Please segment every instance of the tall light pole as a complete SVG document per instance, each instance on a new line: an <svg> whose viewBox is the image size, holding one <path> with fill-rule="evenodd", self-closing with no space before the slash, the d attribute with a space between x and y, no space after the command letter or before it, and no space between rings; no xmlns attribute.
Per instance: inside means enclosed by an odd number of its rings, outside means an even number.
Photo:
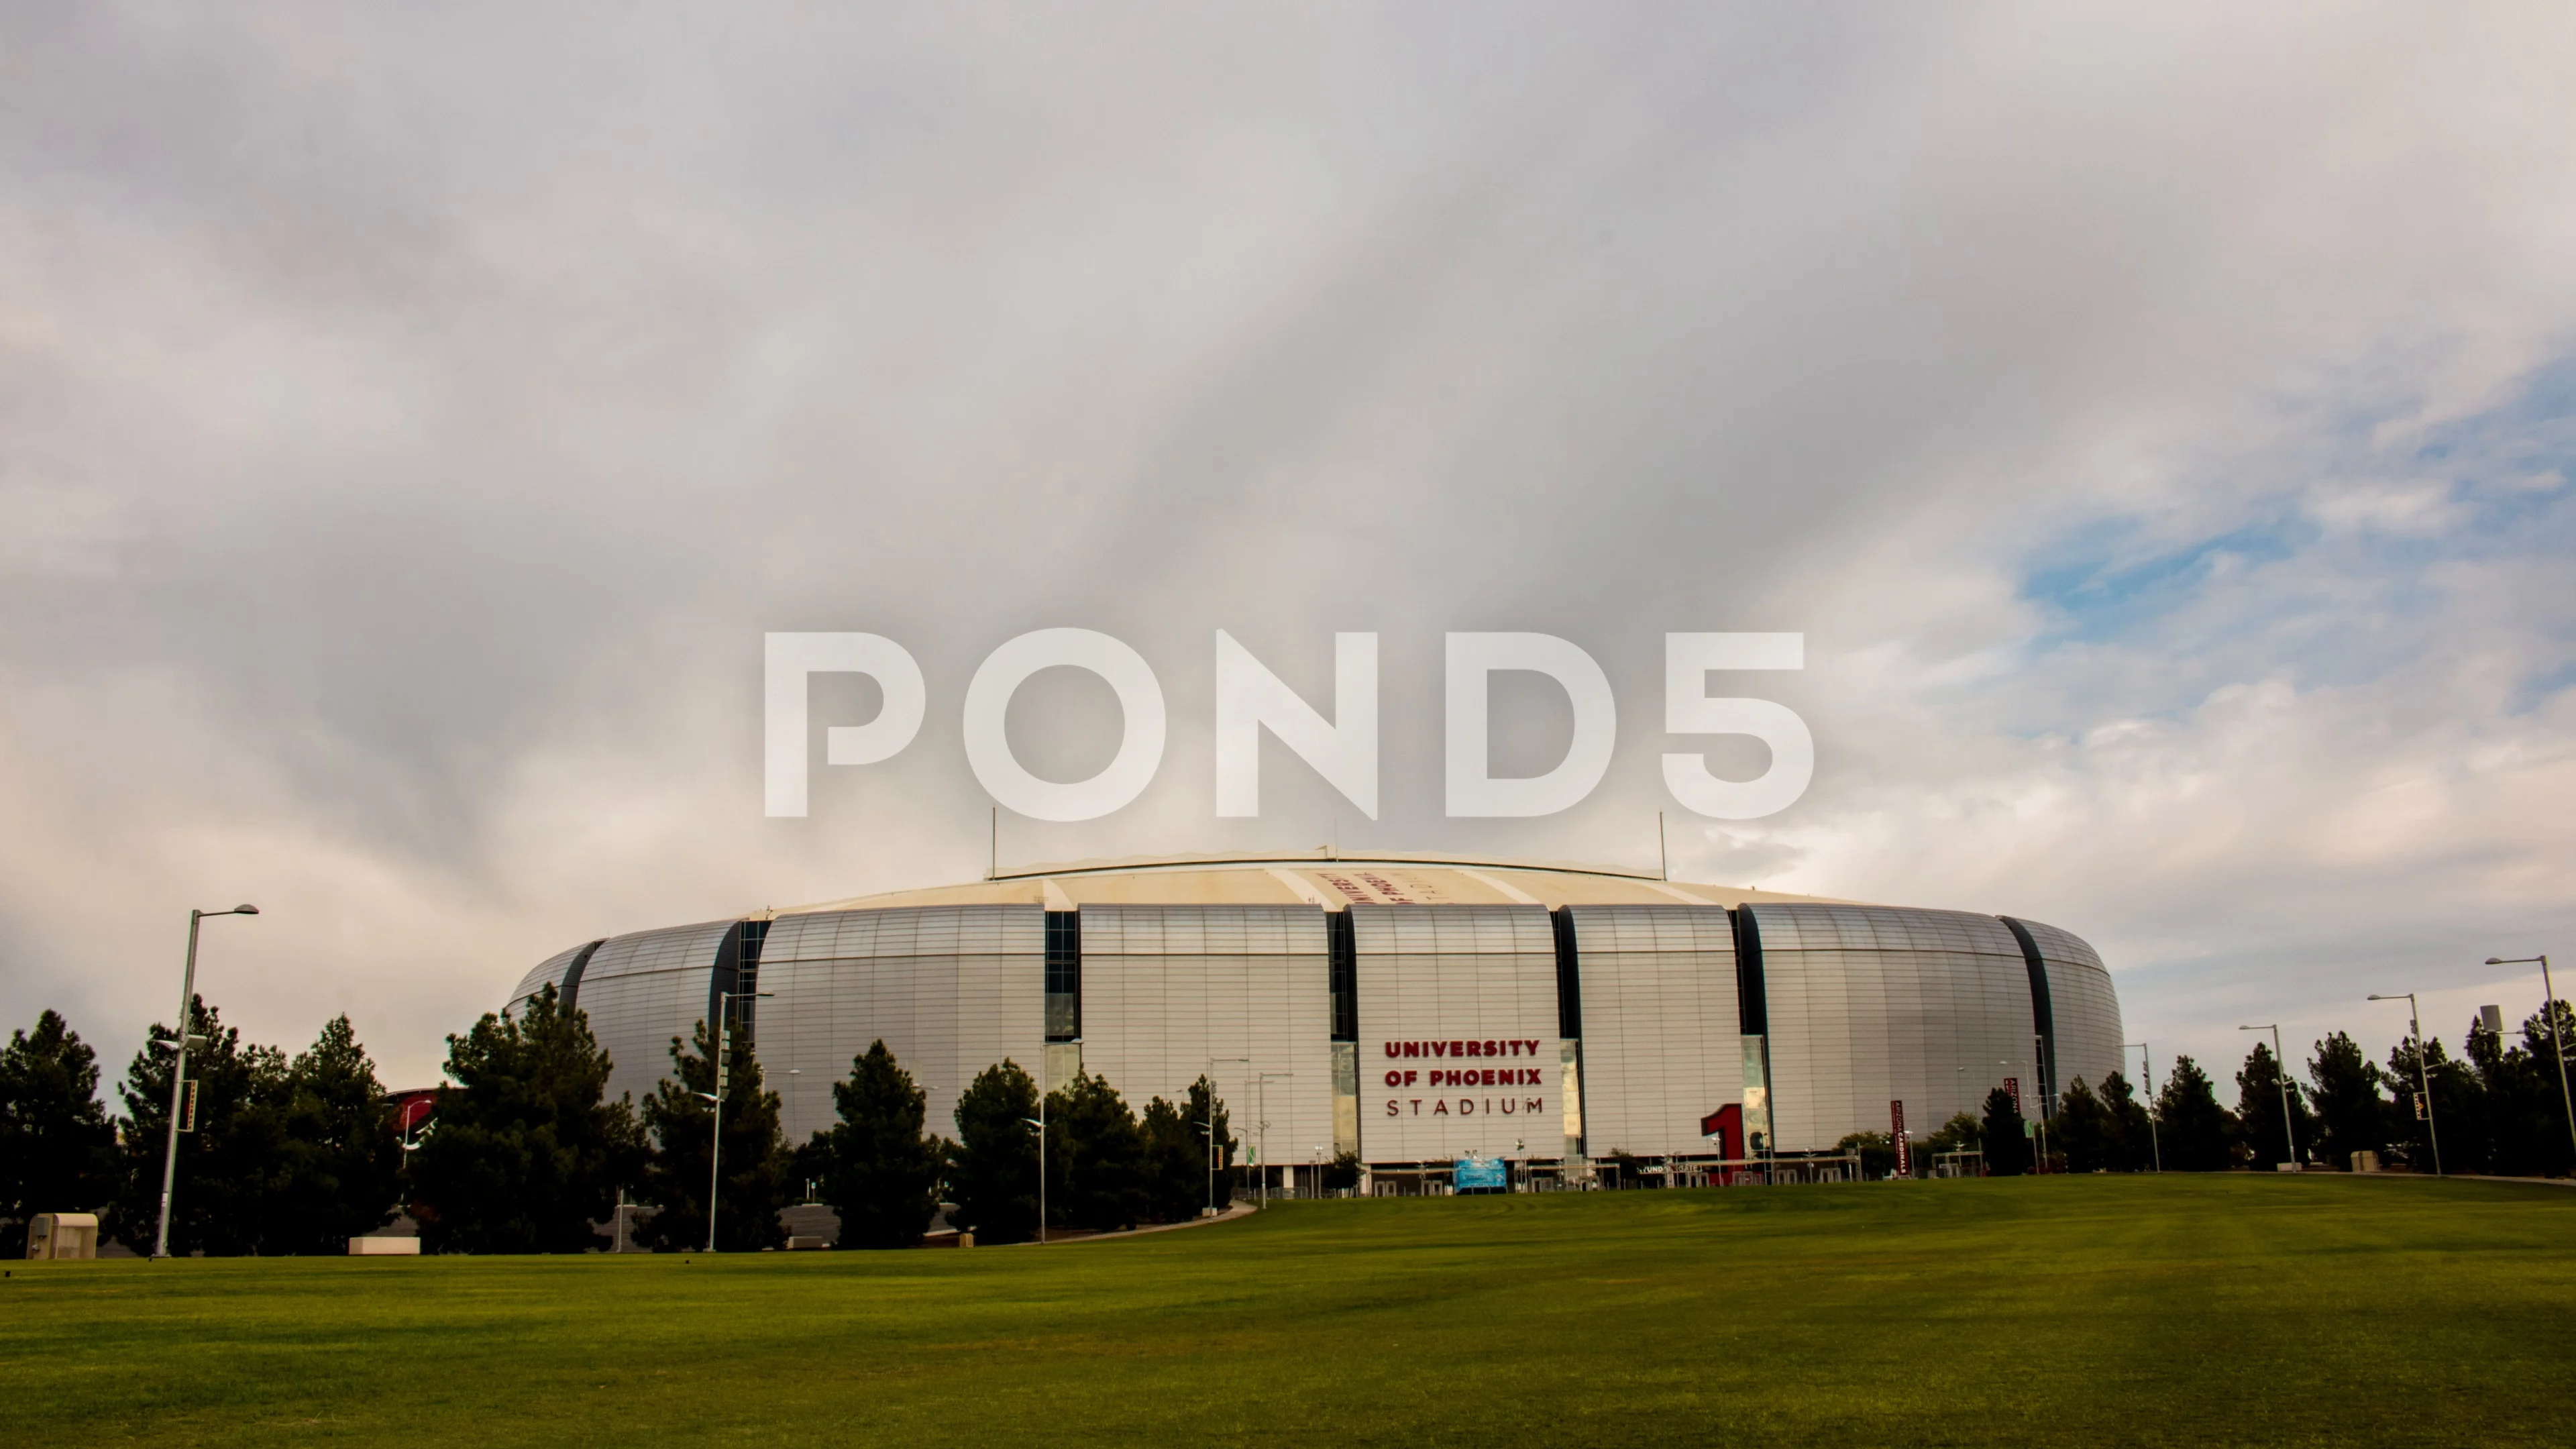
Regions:
<svg viewBox="0 0 2576 1449"><path fill-rule="evenodd" d="M2279 1090L2291 1170L2298 1170L2299 1166L2294 1130L2286 1089L2286 1064L2277 1023L2258 1026L2240 1026L2240 1031L2270 1031L2274 1037L2275 1050L2276 1084Z"/></svg>
<svg viewBox="0 0 2576 1449"><path fill-rule="evenodd" d="M1218 1158L1218 1147L1215 1120L1216 1095L1214 1090L1213 1067L1220 1062L1250 1065L1250 1059L1242 1057L1217 1058L1210 1056L1202 1079L1207 1091L1206 1115L1200 1123L1206 1140L1206 1163L1208 1186L1207 1214L1212 1216L1216 1213L1215 1182Z"/></svg>
<svg viewBox="0 0 2576 1449"><path fill-rule="evenodd" d="M775 993L752 991L718 993L718 1013L719 1025L715 1047L715 1093L697 1093L711 1103L712 1129L708 1235L706 1251L712 1255L718 1251L716 1238L717 1206L720 1183L722 1099L729 1086L730 1062L730 1012L734 1000L772 997Z"/></svg>
<svg viewBox="0 0 2576 1449"><path fill-rule="evenodd" d="M1269 1124L1266 1112L1266 1083L1273 1078L1294 1079L1294 1072L1266 1072L1258 1074L1258 1110L1260 1118L1257 1129L1257 1142L1259 1147L1261 1180L1260 1191L1260 1206L1266 1210L1268 1197L1268 1169L1270 1165L1266 1149L1266 1130Z"/></svg>
<svg viewBox="0 0 2576 1449"><path fill-rule="evenodd" d="M1046 1124L1044 1120L1044 1099L1042 1095L1040 1102L1041 1117L1036 1119L1023 1119L1024 1124L1034 1128L1039 1142L1038 1160L1038 1175L1040 1218L1038 1226L1038 1239L1041 1246L1047 1243L1047 1179Z"/></svg>
<svg viewBox="0 0 2576 1449"><path fill-rule="evenodd" d="M2532 958L2488 958L2486 964L2493 965L2538 963L2541 967L2544 979L2544 1010L2550 1020L2553 1046L2562 1087L2562 1102L2567 1111L2572 1144L2576 1144L2576 1097L2570 1094L2565 1052L2547 956L2543 954Z"/></svg>
<svg viewBox="0 0 2576 1449"><path fill-rule="evenodd" d="M2160 1174L2161 1170L2160 1143L2153 1100L2151 1056L2148 1050L2148 1043L2123 1044L2124 1049L2129 1046L2136 1046L2142 1053L2142 1083L2149 1097L2150 1104L2147 1110L2150 1125L2151 1143L2155 1171Z"/></svg>
<svg viewBox="0 0 2576 1449"><path fill-rule="evenodd" d="M2420 1016L2415 993L2373 994L2366 998L2371 1001L2406 999L2410 1006L2410 1023L2417 1047L2419 1085L2437 1177L2443 1175L2433 1099L2429 1087L2427 1052L2420 1026Z"/></svg>
<svg viewBox="0 0 2576 1449"><path fill-rule="evenodd" d="M2047 1141L2047 1123L2053 1107L2053 1093L2045 1057L2045 1037L2034 1032L2034 1085L2039 1091L2040 1109L2037 1127L2039 1150L2038 1164L2041 1172L2045 1174L2048 1160Z"/></svg>
<svg viewBox="0 0 2576 1449"><path fill-rule="evenodd" d="M185 1089L188 1048L192 1041L203 1040L192 1036L193 975L202 918L229 915L257 916L258 908L247 903L225 911L192 910L176 1030L177 1040L169 1046L174 1052L172 1096L165 1155L165 1171L159 1203L156 1245L152 1256L157 1259L169 1258L169 1237L183 1093Z"/></svg>

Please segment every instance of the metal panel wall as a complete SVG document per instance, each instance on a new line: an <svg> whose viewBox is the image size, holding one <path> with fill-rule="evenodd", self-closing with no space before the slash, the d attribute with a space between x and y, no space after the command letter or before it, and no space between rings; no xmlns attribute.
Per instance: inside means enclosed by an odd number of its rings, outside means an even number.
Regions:
<svg viewBox="0 0 2576 1449"><path fill-rule="evenodd" d="M1888 1132L1890 1101L1903 1100L1910 1133L1927 1133L1956 1112L1978 1110L1988 1090L2018 1076L2031 1110L2036 1112L2035 1029L2028 972L2019 944L1999 919L1970 913L1862 906L1761 904L1751 907L1761 934L1766 975L1775 1132L1780 1150L1823 1150L1853 1131Z"/></svg>
<svg viewBox="0 0 2576 1449"><path fill-rule="evenodd" d="M612 937L597 948L584 972L579 1004L612 1064L606 1095L630 1094L640 1103L671 1070L670 1040L691 1041L696 1024L706 1017L710 979L719 945L735 922L725 920Z"/></svg>
<svg viewBox="0 0 2576 1449"><path fill-rule="evenodd" d="M2113 982L2099 956L2087 942L2059 928L2021 918L2040 954L2050 985L2054 1019L2056 1081L2061 1092L2079 1076L2096 1091L2110 1072L2123 1069L2122 1022Z"/></svg>
<svg viewBox="0 0 2576 1449"><path fill-rule="evenodd" d="M760 1055L768 1087L782 1097L782 1130L792 1146L838 1121L832 1086L848 1078L853 1060L880 1038L925 1094L925 1130L953 1138L957 1098L978 1073L1008 1057L1036 1077L1043 1060L1044 914L1036 904L863 910L782 916L773 921L761 954L759 988L775 994L760 1015Z"/></svg>
<svg viewBox="0 0 2576 1449"><path fill-rule="evenodd" d="M1582 1117L1588 1153L1596 1158L1623 1151L1642 1156L1707 1153L1714 1149L1698 1130L1701 1118L1742 1097L1743 1069L1732 925L1723 907L1641 906L1569 907L1578 952L1582 1031Z"/></svg>
<svg viewBox="0 0 2576 1449"><path fill-rule="evenodd" d="M1360 1152L1369 1163L1452 1161L1471 1150L1495 1157L1557 1157L1564 1146L1564 1088L1553 931L1548 913L1538 906L1424 905L1353 905L1359 1027Z"/></svg>
<svg viewBox="0 0 2576 1449"><path fill-rule="evenodd" d="M1298 1165L1331 1159L1334 1149L1330 963L1325 913L1314 905L1151 906L1094 904L1081 907L1083 1066L1108 1080L1140 1114L1155 1095L1183 1104L1191 1082L1211 1072L1236 1134L1248 1149L1263 1146L1262 1120L1268 1120L1264 1161Z"/></svg>

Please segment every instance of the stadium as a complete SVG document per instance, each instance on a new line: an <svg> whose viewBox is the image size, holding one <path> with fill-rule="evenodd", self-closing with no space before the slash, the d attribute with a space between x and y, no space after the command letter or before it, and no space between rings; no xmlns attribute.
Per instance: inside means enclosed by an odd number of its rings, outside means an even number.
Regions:
<svg viewBox="0 0 2576 1449"><path fill-rule="evenodd" d="M539 964L511 994L513 1009L550 983L584 1013L615 1064L608 1091L644 1097L670 1068L669 1047L729 1000L736 1032L751 1032L792 1142L834 1121L832 1086L881 1037L925 1090L931 1129L949 1131L957 1096L979 1071L1006 1058L1043 1070L1049 1087L1096 1072L1137 1106L1211 1079L1265 1178L1292 1191L1340 1154L1357 1155L1375 1192L1443 1187L1462 1158L1507 1162L1518 1178L1566 1181L1600 1158L1649 1159L1659 1174L1824 1153L1851 1132L1888 1132L1897 1113L1916 1137L2007 1085L2039 1111L2072 1078L2098 1083L2123 1060L2118 999L2098 954L2074 934L2036 921L1682 883L1616 869L1405 855L1345 859L1320 853L1258 858L1181 857L1030 868L974 882L757 913L588 941Z"/></svg>

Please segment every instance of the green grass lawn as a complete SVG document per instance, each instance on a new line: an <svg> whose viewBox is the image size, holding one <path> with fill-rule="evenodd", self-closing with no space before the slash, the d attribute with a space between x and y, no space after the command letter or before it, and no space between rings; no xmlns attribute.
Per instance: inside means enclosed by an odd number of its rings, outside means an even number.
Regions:
<svg viewBox="0 0 2576 1449"><path fill-rule="evenodd" d="M1127 1240L1036 1249L625 1258L115 1261L14 1265L0 1290L0 1442L86 1446L117 1443L641 1444L716 1439L765 1444L1442 1443L2576 1443L2576 1190L2494 1184L2240 1176L2095 1178L1282 1205L1255 1219Z"/></svg>

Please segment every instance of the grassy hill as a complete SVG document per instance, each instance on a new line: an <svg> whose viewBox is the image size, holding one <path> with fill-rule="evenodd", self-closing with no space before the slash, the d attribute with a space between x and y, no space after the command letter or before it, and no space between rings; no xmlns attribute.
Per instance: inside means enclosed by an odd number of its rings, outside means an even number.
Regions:
<svg viewBox="0 0 2576 1449"><path fill-rule="evenodd" d="M0 1443L355 1443L624 1446L714 1439L762 1444L1493 1443L2565 1444L2576 1441L2576 1190L2449 1181L2172 1176L1287 1204L1251 1220L1124 1241L955 1252L535 1259L257 1260L16 1264L0 1288Z"/></svg>

